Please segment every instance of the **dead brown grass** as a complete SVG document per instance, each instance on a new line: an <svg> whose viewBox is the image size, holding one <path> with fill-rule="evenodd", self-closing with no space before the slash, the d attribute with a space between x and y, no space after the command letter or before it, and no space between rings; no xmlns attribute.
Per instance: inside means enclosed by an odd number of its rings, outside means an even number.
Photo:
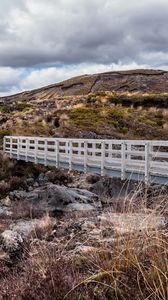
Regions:
<svg viewBox="0 0 168 300"><path fill-rule="evenodd" d="M76 254L75 248L79 242L85 244L80 238L81 232L77 225L73 228L73 223L77 223L79 219L79 215L75 214L64 217L60 222L60 226L55 226L53 229L53 224L48 216L43 217L41 223L31 236L29 245L25 247L22 260L15 266L8 266L6 271L6 264L1 266L3 277L0 281L1 286L0 295L0 299L9 299L13 300L20 299L26 300L31 299L43 300L45 299L54 300L52 299L61 300L65 299L72 300L123 300L167 300L168 296L168 238L166 220L165 221L166 211L161 202L154 207L149 209L142 205L139 207L139 211L135 211L134 202L134 195L123 202L123 207L118 214L120 215L121 219L118 224L115 221L115 212L114 208L105 210L106 221L101 220L101 229L103 235L104 230L108 231L107 239L111 242L102 242L99 246L90 240L88 251L83 252ZM89 217L84 214L83 219ZM93 213L90 218L95 218ZM164 222L157 222L162 219Z"/></svg>

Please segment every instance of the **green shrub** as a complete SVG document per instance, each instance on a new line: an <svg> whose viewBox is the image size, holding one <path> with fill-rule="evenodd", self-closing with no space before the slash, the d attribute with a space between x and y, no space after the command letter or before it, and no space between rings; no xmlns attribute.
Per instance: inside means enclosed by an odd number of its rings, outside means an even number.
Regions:
<svg viewBox="0 0 168 300"><path fill-rule="evenodd" d="M107 126L109 125L117 127L120 126L120 122L122 121L123 123L124 115L124 109L123 111L122 107L119 107L115 106L117 107L107 108L109 107L101 108L87 108L89 107L81 108L77 108L70 112L70 119L73 124L81 128L85 128L88 129L90 128L95 129L102 126Z"/></svg>
<svg viewBox="0 0 168 300"><path fill-rule="evenodd" d="M17 103L15 107L16 110L20 112L24 112L28 110L32 107L29 103L25 103L24 102L20 103Z"/></svg>

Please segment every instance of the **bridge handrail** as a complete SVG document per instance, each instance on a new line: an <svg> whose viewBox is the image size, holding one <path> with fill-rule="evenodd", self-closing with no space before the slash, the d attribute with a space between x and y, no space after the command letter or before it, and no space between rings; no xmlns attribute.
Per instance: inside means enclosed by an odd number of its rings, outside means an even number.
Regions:
<svg viewBox="0 0 168 300"><path fill-rule="evenodd" d="M70 170L74 168L75 164L82 165L84 173L90 168L94 169L95 168L100 169L101 175L106 175L108 169L115 171L116 170L120 171L121 175L121 179L125 179L128 172L143 174L145 183L147 184L151 182L151 177L157 174L161 176L168 176L168 141L138 140L127 140L93 139L63 138L43 137L21 136L5 136L3 146L4 152L8 153L11 158L21 159L37 163L41 161L46 165L51 161L58 167L65 164Z"/></svg>

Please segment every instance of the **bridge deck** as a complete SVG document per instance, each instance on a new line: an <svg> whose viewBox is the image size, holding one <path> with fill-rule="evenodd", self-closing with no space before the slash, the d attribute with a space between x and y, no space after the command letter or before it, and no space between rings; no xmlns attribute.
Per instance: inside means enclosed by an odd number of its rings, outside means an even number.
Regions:
<svg viewBox="0 0 168 300"><path fill-rule="evenodd" d="M120 140L97 140L75 139L53 138L26 137L22 136L6 136L4 139L4 152L10 155L10 158L38 163L48 166L54 166L58 168L73 169L85 172L92 173L114 177L119 177L123 180L128 179L143 181L147 184L152 183L168 184L168 141L142 141Z"/></svg>

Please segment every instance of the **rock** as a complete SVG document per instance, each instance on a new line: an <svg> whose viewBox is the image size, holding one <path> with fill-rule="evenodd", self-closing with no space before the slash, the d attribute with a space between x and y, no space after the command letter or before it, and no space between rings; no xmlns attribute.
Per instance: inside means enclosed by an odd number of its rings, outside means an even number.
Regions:
<svg viewBox="0 0 168 300"><path fill-rule="evenodd" d="M33 186L36 188L40 186L39 185L38 182L35 182Z"/></svg>
<svg viewBox="0 0 168 300"><path fill-rule="evenodd" d="M28 186L33 186L34 184L34 178L31 177L27 179L26 182Z"/></svg>
<svg viewBox="0 0 168 300"><path fill-rule="evenodd" d="M107 193L107 191L106 187L105 187L103 182L101 181L99 181L94 184L93 185L91 189L91 191L92 191L98 195L102 195Z"/></svg>
<svg viewBox="0 0 168 300"><path fill-rule="evenodd" d="M15 190L9 193L9 195L10 199L13 200L24 200L26 197L26 193L27 195L26 191Z"/></svg>
<svg viewBox="0 0 168 300"><path fill-rule="evenodd" d="M24 200L35 203L39 202L42 208L47 210L48 211L63 211L65 207L66 206L71 203L92 204L90 205L94 207L98 207L102 206L97 195L87 190L83 189L74 188L70 188L63 186L56 185L51 183L49 183L44 186L39 187L35 189L32 191L27 192L19 191L15 191L10 193L10 199L15 200ZM86 206L83 207L86 208Z"/></svg>
<svg viewBox="0 0 168 300"><path fill-rule="evenodd" d="M92 175L88 175L86 178L86 181L91 184L93 184L99 181L100 180L100 176L98 175L94 175L96 174Z"/></svg>
<svg viewBox="0 0 168 300"><path fill-rule="evenodd" d="M28 191L31 192L33 191L33 187L31 186L29 186Z"/></svg>
<svg viewBox="0 0 168 300"><path fill-rule="evenodd" d="M35 230L36 227L40 224L41 220L36 219L32 220L19 221L16 223L10 224L9 229L13 232L18 234L23 238L27 237L33 230Z"/></svg>
<svg viewBox="0 0 168 300"><path fill-rule="evenodd" d="M5 261L9 260L9 257L8 253L4 252L6 251L0 250L0 261L3 260Z"/></svg>
<svg viewBox="0 0 168 300"><path fill-rule="evenodd" d="M98 200L98 196L95 194L87 190L83 189L75 188L71 188L73 189L69 189L69 190L73 195L75 198L75 200L82 200L84 203L91 202L91 203L96 201Z"/></svg>
<svg viewBox="0 0 168 300"><path fill-rule="evenodd" d="M5 251L6 252L14 252L20 249L21 246L23 242L21 235L16 232L12 230L5 230L0 236L0 240L1 250Z"/></svg>
<svg viewBox="0 0 168 300"><path fill-rule="evenodd" d="M36 180L36 181L40 187L41 186L42 186L47 183L47 180L44 173L41 173Z"/></svg>
<svg viewBox="0 0 168 300"><path fill-rule="evenodd" d="M11 216L12 214L12 212L8 209L10 208L4 207L0 207L0 216Z"/></svg>
<svg viewBox="0 0 168 300"><path fill-rule="evenodd" d="M95 222L86 220L82 225L82 227L81 225L82 230L88 231L92 230L96 228Z"/></svg>
<svg viewBox="0 0 168 300"><path fill-rule="evenodd" d="M73 211L87 211L94 210L95 208L94 206L89 204L83 203L71 203L67 205L64 211L68 212Z"/></svg>
<svg viewBox="0 0 168 300"><path fill-rule="evenodd" d="M96 206L100 204L98 200L98 196L86 190L82 190L73 188L69 188L50 184L47 188L48 204L55 207L63 207L71 203L83 203L87 204L90 203Z"/></svg>
<svg viewBox="0 0 168 300"><path fill-rule="evenodd" d="M33 191L25 194L25 200L28 200L30 202L38 202L39 198L39 196L38 191L37 193L34 189Z"/></svg>
<svg viewBox="0 0 168 300"><path fill-rule="evenodd" d="M4 231L0 234L0 253L5 256L5 253L8 253L10 258L13 260L19 258L23 251L23 246L24 242L26 239L31 233L31 232L35 232L36 228L45 228L45 225L46 227L48 223L46 223L44 219L38 220L40 219L33 219L35 220L18 221L15 223L10 224L9 229L8 229ZM55 223L52 220L53 224Z"/></svg>
<svg viewBox="0 0 168 300"><path fill-rule="evenodd" d="M5 206L10 207L12 203L10 198L9 197L8 195L7 197L1 200L1 204Z"/></svg>

